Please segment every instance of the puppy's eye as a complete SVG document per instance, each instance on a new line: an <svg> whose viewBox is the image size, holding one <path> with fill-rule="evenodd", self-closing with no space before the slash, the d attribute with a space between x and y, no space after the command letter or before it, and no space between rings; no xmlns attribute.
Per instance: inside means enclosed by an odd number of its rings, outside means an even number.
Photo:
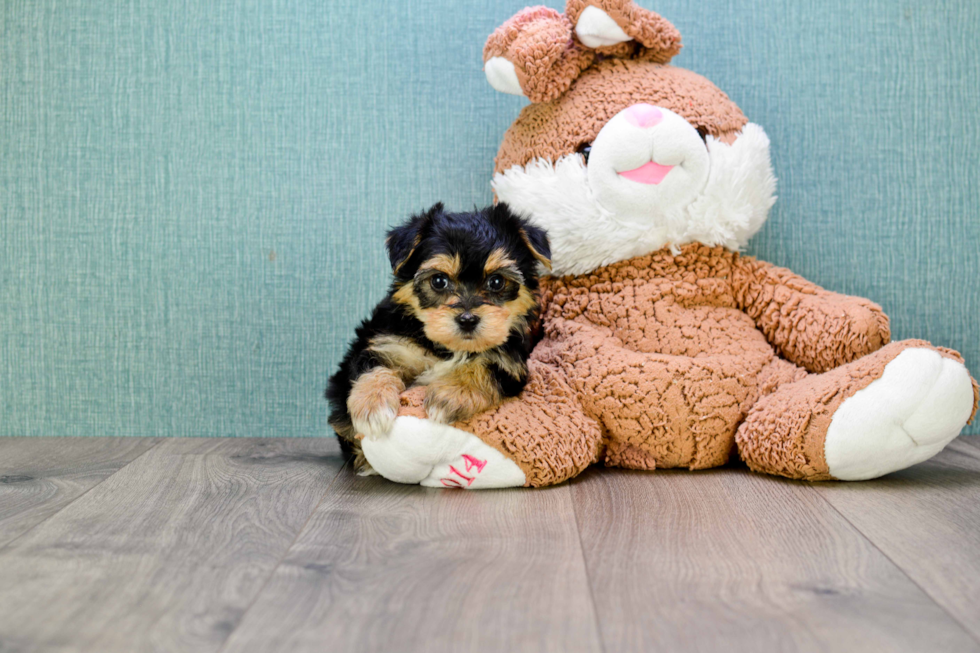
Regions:
<svg viewBox="0 0 980 653"><path fill-rule="evenodd" d="M586 164L588 164L589 159L592 147L592 143L585 143L580 145L576 152L582 155Z"/></svg>
<svg viewBox="0 0 980 653"><path fill-rule="evenodd" d="M448 277L444 274L435 274L430 280L430 284L433 290L440 292L446 290L449 285L449 281Z"/></svg>
<svg viewBox="0 0 980 653"><path fill-rule="evenodd" d="M502 291L505 286L505 281L503 277L499 274L494 274L489 277L486 282L486 288L492 292L497 292Z"/></svg>

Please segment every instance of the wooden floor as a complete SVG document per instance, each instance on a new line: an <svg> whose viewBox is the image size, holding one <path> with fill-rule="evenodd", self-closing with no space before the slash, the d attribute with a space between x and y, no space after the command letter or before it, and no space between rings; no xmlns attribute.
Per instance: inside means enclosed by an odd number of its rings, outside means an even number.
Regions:
<svg viewBox="0 0 980 653"><path fill-rule="evenodd" d="M644 473L594 468L572 483L544 490L466 492L403 486L351 474L332 439L114 439L0 438L0 652L43 651L135 652L480 651L980 651L980 439L963 437L932 461L874 482L810 485L752 474L744 469Z"/></svg>

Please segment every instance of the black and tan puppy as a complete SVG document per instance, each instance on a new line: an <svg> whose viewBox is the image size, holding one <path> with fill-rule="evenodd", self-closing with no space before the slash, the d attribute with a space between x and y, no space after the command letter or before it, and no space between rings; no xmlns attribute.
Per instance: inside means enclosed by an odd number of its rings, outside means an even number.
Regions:
<svg viewBox="0 0 980 653"><path fill-rule="evenodd" d="M540 312L537 297L539 263L550 269L550 250L546 234L511 212L504 203L472 213L448 213L440 203L389 232L386 244L395 279L388 294L356 331L356 337L325 392L331 408L329 422L340 437L344 452L355 455L355 468L362 473L371 473L359 447L359 437L387 434L398 412L401 392L413 385L427 385L425 407L428 417L447 424L466 419L520 393L527 381L527 359L533 345L531 334Z"/></svg>

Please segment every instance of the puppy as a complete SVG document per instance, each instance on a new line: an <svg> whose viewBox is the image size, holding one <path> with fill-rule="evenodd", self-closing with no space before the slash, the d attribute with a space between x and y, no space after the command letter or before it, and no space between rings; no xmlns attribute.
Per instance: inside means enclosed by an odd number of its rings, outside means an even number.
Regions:
<svg viewBox="0 0 980 653"><path fill-rule="evenodd" d="M424 407L430 419L449 424L466 419L520 393L527 381L527 359L532 347L532 332L540 315L537 295L539 263L550 270L550 249L546 233L513 214L505 203L471 213L446 213L441 203L387 233L386 245L394 277L389 293L356 330L356 336L325 392L331 408L329 422L339 436L345 453L354 456L355 470L362 474L374 473L361 453L359 438L388 433L399 409L401 392L412 385L427 385Z"/></svg>

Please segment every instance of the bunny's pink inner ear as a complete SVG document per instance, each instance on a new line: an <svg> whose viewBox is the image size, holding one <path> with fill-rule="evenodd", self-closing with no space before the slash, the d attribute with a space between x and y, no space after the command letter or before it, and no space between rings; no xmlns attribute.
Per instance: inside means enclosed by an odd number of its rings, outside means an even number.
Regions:
<svg viewBox="0 0 980 653"><path fill-rule="evenodd" d="M644 58L664 63L668 62L681 50L681 36L677 29L668 21L655 12L640 7L631 0L566 0L566 15L575 27L576 37L586 46L594 49L599 53L610 56L623 56L634 54L635 47L628 42L633 41L640 46L639 53Z"/></svg>
<svg viewBox="0 0 980 653"><path fill-rule="evenodd" d="M498 91L527 96L533 103L546 102L556 98L566 91L574 79L594 61L594 53L578 44L572 36L572 23L555 10L545 7L532 7L523 10L507 21L489 37L484 48L485 73L490 84Z"/></svg>

